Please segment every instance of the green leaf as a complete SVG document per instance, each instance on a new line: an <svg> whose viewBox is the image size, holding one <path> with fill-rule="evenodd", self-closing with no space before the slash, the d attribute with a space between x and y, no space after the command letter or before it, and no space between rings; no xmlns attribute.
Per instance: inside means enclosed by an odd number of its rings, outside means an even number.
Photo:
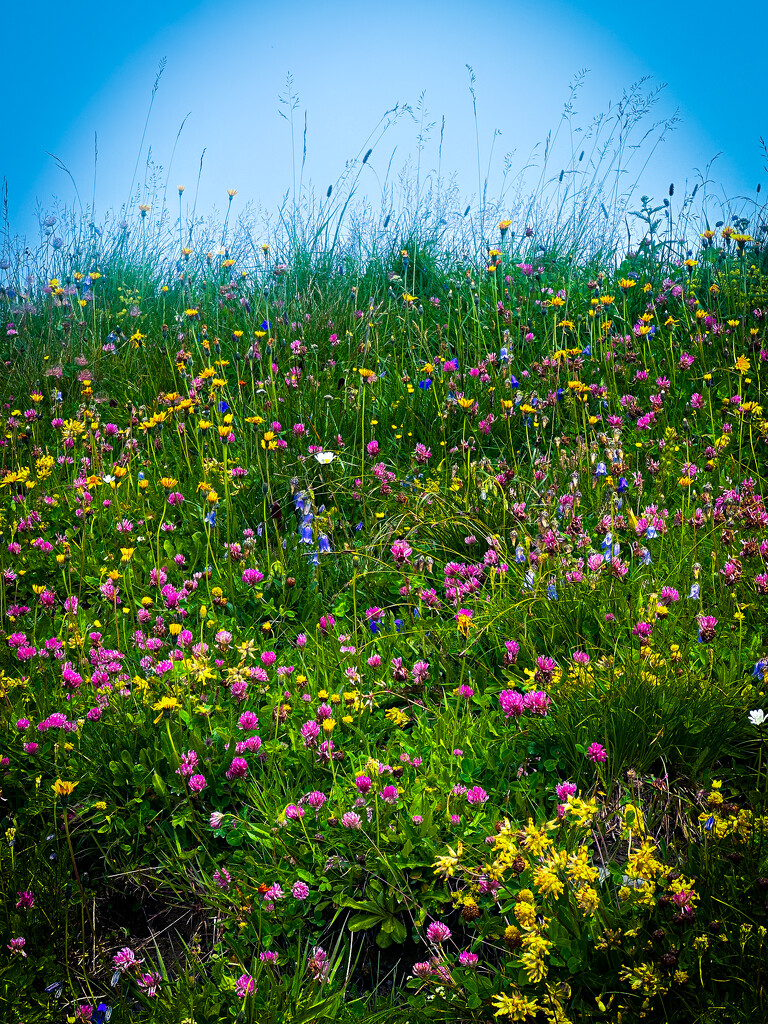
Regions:
<svg viewBox="0 0 768 1024"><path fill-rule="evenodd" d="M362 913L353 916L348 922L347 926L350 931L354 932L367 930L382 922L382 918L381 914L371 913Z"/></svg>

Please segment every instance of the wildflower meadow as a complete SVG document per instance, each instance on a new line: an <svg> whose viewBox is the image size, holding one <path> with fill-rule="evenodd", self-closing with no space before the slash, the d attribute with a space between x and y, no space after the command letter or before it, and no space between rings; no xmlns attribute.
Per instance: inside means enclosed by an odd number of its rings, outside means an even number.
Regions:
<svg viewBox="0 0 768 1024"><path fill-rule="evenodd" d="M262 230L237 214L238 192L225 194L225 219L210 230L186 214L186 191L147 186L129 209L102 228L67 212L49 216L32 257L5 245L0 275L0 1014L5 1022L309 1023L314 1022L738 1022L768 1020L768 417L768 260L763 207L714 215L695 193L628 200L617 218L591 156L575 152L571 174L551 168L533 201L463 212L452 194L411 188L400 208L351 212L352 177L318 199L295 198Z"/></svg>

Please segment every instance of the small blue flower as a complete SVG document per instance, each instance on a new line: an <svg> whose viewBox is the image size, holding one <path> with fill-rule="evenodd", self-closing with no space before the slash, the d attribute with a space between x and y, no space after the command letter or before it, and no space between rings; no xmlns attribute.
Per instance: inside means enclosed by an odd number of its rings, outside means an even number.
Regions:
<svg viewBox="0 0 768 1024"><path fill-rule="evenodd" d="M547 589L547 595L548 599L556 601L558 600L558 596L556 588L554 584L550 583Z"/></svg>
<svg viewBox="0 0 768 1024"><path fill-rule="evenodd" d="M326 534L319 534L318 539L318 550L320 554L327 553L331 553L331 548L330 544L329 539Z"/></svg>
<svg viewBox="0 0 768 1024"><path fill-rule="evenodd" d="M652 562L649 550L643 546L640 551L640 559L643 565L648 565L652 564Z"/></svg>
<svg viewBox="0 0 768 1024"><path fill-rule="evenodd" d="M394 624L398 633L400 632L403 624L403 621L400 619L394 619Z"/></svg>
<svg viewBox="0 0 768 1024"><path fill-rule="evenodd" d="M601 550L605 551L611 547L613 543L613 537L611 532L607 532L601 544Z"/></svg>
<svg viewBox="0 0 768 1024"><path fill-rule="evenodd" d="M591 356L591 346L592 345L588 344L582 349L582 355L583 355L587 357Z"/></svg>
<svg viewBox="0 0 768 1024"><path fill-rule="evenodd" d="M216 511L217 510L213 509L206 514L204 519L205 525L209 526L210 528L214 528L216 525Z"/></svg>
<svg viewBox="0 0 768 1024"><path fill-rule="evenodd" d="M510 374L510 386L515 388L519 387L519 383L518 379L513 375L515 374Z"/></svg>
<svg viewBox="0 0 768 1024"><path fill-rule="evenodd" d="M700 594L700 585L697 583L693 583L688 598L694 600L699 600Z"/></svg>
<svg viewBox="0 0 768 1024"><path fill-rule="evenodd" d="M714 824L714 816L710 816L706 821L704 826L705 830L710 831Z"/></svg>
<svg viewBox="0 0 768 1024"><path fill-rule="evenodd" d="M628 490L629 486L627 479L624 477L620 477L619 480L617 489L620 494L622 494Z"/></svg>
<svg viewBox="0 0 768 1024"><path fill-rule="evenodd" d="M423 390L427 390L431 387L432 383L431 378L427 378L418 383L419 388Z"/></svg>
<svg viewBox="0 0 768 1024"><path fill-rule="evenodd" d="M229 404L223 400L218 403L218 408L220 413L225 414L229 409Z"/></svg>
<svg viewBox="0 0 768 1024"><path fill-rule="evenodd" d="M355 531L358 532L363 529L363 525L362 521L357 523L355 527Z"/></svg>
<svg viewBox="0 0 768 1024"><path fill-rule="evenodd" d="M271 323L268 321L263 321L261 325L260 324L260 329L265 331L269 331L271 327Z"/></svg>
<svg viewBox="0 0 768 1024"><path fill-rule="evenodd" d="M656 539L658 536L658 531L653 525L649 525L646 530L646 535L645 533L647 539Z"/></svg>
<svg viewBox="0 0 768 1024"><path fill-rule="evenodd" d="M507 363L509 359L509 351L507 347L502 347L500 350L500 361L503 363Z"/></svg>
<svg viewBox="0 0 768 1024"><path fill-rule="evenodd" d="M768 668L768 659L761 659L756 662L752 672L752 676L759 679L763 678L765 673Z"/></svg>
<svg viewBox="0 0 768 1024"><path fill-rule="evenodd" d="M526 556L525 551L522 545L517 545L515 552L515 557L516 563L521 564L526 561Z"/></svg>
<svg viewBox="0 0 768 1024"><path fill-rule="evenodd" d="M605 462L599 462L596 467L594 472L596 476L603 476L607 475L607 468Z"/></svg>
<svg viewBox="0 0 768 1024"><path fill-rule="evenodd" d="M300 543L307 544L313 544L313 533L310 519L305 519L301 527L300 538Z"/></svg>

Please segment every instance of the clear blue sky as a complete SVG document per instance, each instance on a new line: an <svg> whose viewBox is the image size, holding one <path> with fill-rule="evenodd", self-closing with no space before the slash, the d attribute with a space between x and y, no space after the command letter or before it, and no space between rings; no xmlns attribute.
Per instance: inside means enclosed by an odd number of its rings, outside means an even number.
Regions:
<svg viewBox="0 0 768 1024"><path fill-rule="evenodd" d="M505 154L514 150L513 168L523 167L535 143L557 126L570 82L581 68L591 69L576 104L583 126L643 74L667 84L654 111L658 119L679 111L682 123L654 155L648 185L660 200L673 180L679 192L721 151L711 173L726 194L754 196L757 181L767 182L758 138L768 136L761 47L768 34L768 5L750 0L723 5L654 0L632 5L598 0L588 3L463 0L393 0L380 4L299 0L283 6L258 0L172 4L162 0L137 8L104 5L68 7L42 0L34 5L13 4L4 13L3 103L5 114L0 151L0 176L7 179L11 230L34 235L36 203L49 209L54 195L69 205L75 200L72 184L45 151L55 154L70 168L85 204L93 194L94 132L97 136L96 219L127 201L154 78L160 60L167 57L138 170L141 182L148 145L166 174L178 128L189 113L170 168L169 199L181 183L193 194L202 151L206 150L197 212L226 207L226 189L238 189L233 214L249 200L272 210L291 183L289 130L277 101L290 71L300 100L297 116L298 145L307 111L308 176L322 193L360 149L383 112L398 102L416 106L421 92L434 129L423 158L428 169L436 165L440 121L445 116L442 172L455 172L466 196L478 192L473 116L466 63L474 67L483 174L497 128L489 191L500 181ZM401 121L376 150L366 180L374 192L395 147L394 168L416 151L417 125Z"/></svg>

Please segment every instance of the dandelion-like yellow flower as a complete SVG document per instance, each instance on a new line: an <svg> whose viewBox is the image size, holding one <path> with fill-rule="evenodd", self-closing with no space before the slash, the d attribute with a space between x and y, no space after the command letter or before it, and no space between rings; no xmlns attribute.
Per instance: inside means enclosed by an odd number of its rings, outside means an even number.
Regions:
<svg viewBox="0 0 768 1024"><path fill-rule="evenodd" d="M79 783L75 782L65 781L57 778L56 782L51 786L57 796L64 797L68 797L73 793L74 789Z"/></svg>

